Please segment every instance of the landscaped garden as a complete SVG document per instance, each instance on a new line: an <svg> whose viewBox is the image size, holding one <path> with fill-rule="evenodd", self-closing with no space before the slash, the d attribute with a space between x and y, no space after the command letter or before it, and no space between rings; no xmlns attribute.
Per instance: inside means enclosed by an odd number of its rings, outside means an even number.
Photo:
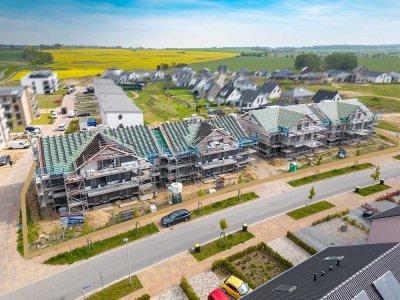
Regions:
<svg viewBox="0 0 400 300"><path fill-rule="evenodd" d="M63 98L63 95L57 94L53 94L55 95L37 95L36 98L37 101L40 109L53 109L58 107L61 106Z"/></svg>
<svg viewBox="0 0 400 300"><path fill-rule="evenodd" d="M120 281L106 288L85 298L91 300L115 300L119 299L136 291L143 287L138 277L135 275L131 277L131 285L128 278Z"/></svg>
<svg viewBox="0 0 400 300"><path fill-rule="evenodd" d="M50 113L41 113L39 118L32 120L31 124L29 125L41 125L52 124L53 122L53 118L52 118Z"/></svg>
<svg viewBox="0 0 400 300"><path fill-rule="evenodd" d="M296 220L298 220L309 216L334 207L336 206L331 203L326 201L321 201L316 203L288 212L287 215Z"/></svg>
<svg viewBox="0 0 400 300"><path fill-rule="evenodd" d="M375 184L373 185L362 188L359 189L358 194L365 197L366 196L376 193L386 190L390 188L391 187L384 184Z"/></svg>

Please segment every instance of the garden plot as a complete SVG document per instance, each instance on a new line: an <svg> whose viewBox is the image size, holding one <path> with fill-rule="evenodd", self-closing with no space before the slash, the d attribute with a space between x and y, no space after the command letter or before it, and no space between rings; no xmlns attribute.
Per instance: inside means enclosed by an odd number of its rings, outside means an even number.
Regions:
<svg viewBox="0 0 400 300"><path fill-rule="evenodd" d="M299 230L293 233L305 242L319 251L323 250L328 247L333 246L355 245L366 244L367 239L368 235L366 231L354 226L340 218L335 218L331 220L314 226L310 226ZM346 231L342 231L342 225L347 225Z"/></svg>
<svg viewBox="0 0 400 300"><path fill-rule="evenodd" d="M194 291L199 297L202 300L206 300L208 296L212 291L221 286L221 281L217 275L213 272L211 271L207 271L192 277L188 280L189 283L192 287Z"/></svg>
<svg viewBox="0 0 400 300"><path fill-rule="evenodd" d="M282 256L293 263L295 265L296 265L304 261L311 256L310 254L290 240L288 238L284 237L280 237L268 243L268 245Z"/></svg>
<svg viewBox="0 0 400 300"><path fill-rule="evenodd" d="M158 295L150 298L153 300L188 300L187 296L186 296L181 288L177 285L178 286L174 286L169 289L161 294Z"/></svg>
<svg viewBox="0 0 400 300"><path fill-rule="evenodd" d="M366 210L362 207L356 207L358 208L351 209L348 216L351 219L353 219L369 228L371 224L371 221L365 220L365 219L362 215L364 210ZM395 203L387 200L382 200L384 201L379 201L367 203L373 206L371 207L377 208L382 212L397 206L398 204Z"/></svg>

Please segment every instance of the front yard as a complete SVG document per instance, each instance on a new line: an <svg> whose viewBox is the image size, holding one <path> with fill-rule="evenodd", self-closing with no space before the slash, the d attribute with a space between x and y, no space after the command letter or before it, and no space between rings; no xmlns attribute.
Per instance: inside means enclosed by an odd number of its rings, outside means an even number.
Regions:
<svg viewBox="0 0 400 300"><path fill-rule="evenodd" d="M386 190L390 188L391 187L384 184L373 184L375 185L368 186L360 189L358 193L360 195L365 197L366 196L376 193Z"/></svg>
<svg viewBox="0 0 400 300"><path fill-rule="evenodd" d="M39 118L32 120L32 121L30 125L43 125L52 124L53 122L53 118L52 118L50 113L41 113Z"/></svg>

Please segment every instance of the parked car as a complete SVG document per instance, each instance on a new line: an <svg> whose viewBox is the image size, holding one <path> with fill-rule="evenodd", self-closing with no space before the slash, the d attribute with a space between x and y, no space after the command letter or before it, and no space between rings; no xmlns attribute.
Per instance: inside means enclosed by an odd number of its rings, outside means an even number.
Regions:
<svg viewBox="0 0 400 300"><path fill-rule="evenodd" d="M75 92L77 90L75 88L71 87L69 87L67 91L67 94L71 94Z"/></svg>
<svg viewBox="0 0 400 300"><path fill-rule="evenodd" d="M25 129L26 132L35 133L39 133L41 132L40 128L31 126L27 126Z"/></svg>
<svg viewBox="0 0 400 300"><path fill-rule="evenodd" d="M10 160L11 160L11 159L10 155L2 155L4 156L0 156L0 166L8 165Z"/></svg>
<svg viewBox="0 0 400 300"><path fill-rule="evenodd" d="M78 113L77 117L83 117L90 116L90 113L86 112L83 112L79 114Z"/></svg>
<svg viewBox="0 0 400 300"><path fill-rule="evenodd" d="M63 106L65 107L61 107L61 114L64 114L62 115L67 114L68 110L67 107Z"/></svg>
<svg viewBox="0 0 400 300"><path fill-rule="evenodd" d="M374 215L375 213L374 211L370 210L364 210L362 215L364 219L365 218L368 218Z"/></svg>
<svg viewBox="0 0 400 300"><path fill-rule="evenodd" d="M72 118L76 116L76 115L75 111L71 110L69 110L67 116L70 118Z"/></svg>
<svg viewBox="0 0 400 300"><path fill-rule="evenodd" d="M161 219L161 225L164 227L169 227L172 225L177 224L181 222L185 222L189 220L190 218L190 213L188 210L184 209L180 209L170 213L169 215L165 216Z"/></svg>
<svg viewBox="0 0 400 300"><path fill-rule="evenodd" d="M235 276L231 275L231 276L227 278L224 282L222 286L222 290L229 295L236 299L238 299L250 293L252 290L248 285L248 284L243 281Z"/></svg>
<svg viewBox="0 0 400 300"><path fill-rule="evenodd" d="M8 147L12 149L24 149L29 147L30 145L30 143L25 141L17 140L13 140L15 141L8 141Z"/></svg>
<svg viewBox="0 0 400 300"><path fill-rule="evenodd" d="M57 115L58 115L56 111L52 111L51 113L51 117L55 119L56 117L57 119Z"/></svg>
<svg viewBox="0 0 400 300"><path fill-rule="evenodd" d="M65 123L62 123L58 125L58 130L61 131L65 131L65 130L67 126Z"/></svg>
<svg viewBox="0 0 400 300"><path fill-rule="evenodd" d="M220 289L218 288L214 290L209 294L209 295L207 299L210 300L229 300L228 296Z"/></svg>

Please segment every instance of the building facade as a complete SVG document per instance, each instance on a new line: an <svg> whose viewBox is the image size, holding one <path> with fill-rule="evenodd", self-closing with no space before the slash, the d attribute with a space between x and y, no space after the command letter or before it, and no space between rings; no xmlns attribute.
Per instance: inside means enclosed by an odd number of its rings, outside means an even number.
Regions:
<svg viewBox="0 0 400 300"><path fill-rule="evenodd" d="M37 71L33 71L25 76L21 80L21 86L27 86L31 87L34 93L41 94L46 94L53 93L59 89L59 82L58 75L50 70L41 70Z"/></svg>

